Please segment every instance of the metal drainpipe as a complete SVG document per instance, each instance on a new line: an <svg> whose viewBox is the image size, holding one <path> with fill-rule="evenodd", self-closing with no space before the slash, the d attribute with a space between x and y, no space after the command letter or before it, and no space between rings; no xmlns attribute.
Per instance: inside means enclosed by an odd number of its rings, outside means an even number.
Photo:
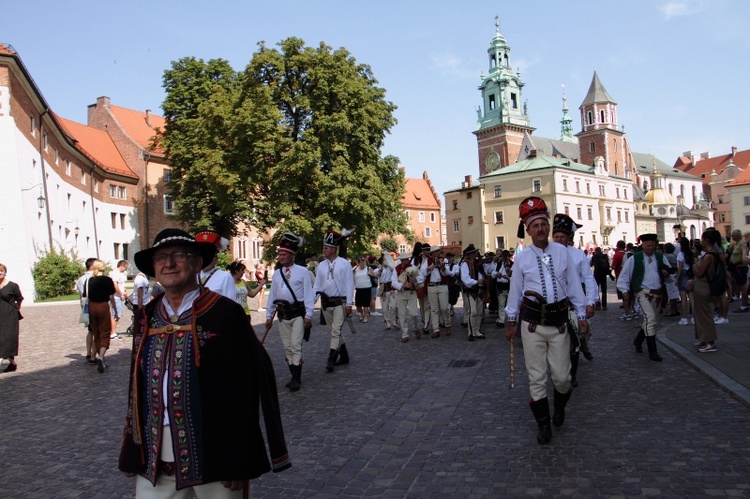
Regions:
<svg viewBox="0 0 750 499"><path fill-rule="evenodd" d="M140 243L143 243L140 248L148 247L150 239L149 234L149 213L148 190L148 165L150 158L150 154L143 150L144 168L144 205L145 227L145 240L141 240Z"/></svg>
<svg viewBox="0 0 750 499"><path fill-rule="evenodd" d="M94 169L92 166L91 173L91 180L89 184L89 191L91 203L91 210L93 223L93 227L95 240L94 242L96 251L96 258L100 260L100 255L98 235L97 224L96 211L93 187L94 183Z"/></svg>
<svg viewBox="0 0 750 499"><path fill-rule="evenodd" d="M45 163L44 154L44 133L43 118L49 111L46 107L40 115L40 149L39 147L42 173L42 186L46 202L45 205L45 209L47 220L47 225L49 245L49 251L53 251L53 241L51 224L50 201L47 188Z"/></svg>

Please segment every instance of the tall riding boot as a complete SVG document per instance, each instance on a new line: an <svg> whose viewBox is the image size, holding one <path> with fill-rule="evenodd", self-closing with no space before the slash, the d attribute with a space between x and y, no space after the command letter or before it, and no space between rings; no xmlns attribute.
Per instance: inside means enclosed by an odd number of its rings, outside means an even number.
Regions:
<svg viewBox="0 0 750 499"><path fill-rule="evenodd" d="M293 374L292 380L291 381L289 387L292 392L298 391L301 386L301 365L294 366L290 366Z"/></svg>
<svg viewBox="0 0 750 499"><path fill-rule="evenodd" d="M334 349L330 349L328 359L327 358L326 371L329 373L333 372L336 359L338 355L338 351Z"/></svg>
<svg viewBox="0 0 750 499"><path fill-rule="evenodd" d="M570 371L571 379L571 384L574 388L578 385L576 377L577 373L577 370L579 362L580 352L576 351L577 352L571 352L570 356L571 360L571 367Z"/></svg>
<svg viewBox="0 0 750 499"><path fill-rule="evenodd" d="M335 364L336 366L348 364L349 362L349 358L348 351L345 344L343 343L342 343L339 348L338 352L339 356L338 360L335 360Z"/></svg>
<svg viewBox="0 0 750 499"><path fill-rule="evenodd" d="M292 383L294 376L295 373L294 368L296 366L290 365L288 365L292 378L288 383L286 383L285 387L290 388L290 386Z"/></svg>
<svg viewBox="0 0 750 499"><path fill-rule="evenodd" d="M643 342L646 337L644 330L641 328L633 342L633 344L635 347L637 353L642 353L643 351L642 346Z"/></svg>
<svg viewBox="0 0 750 499"><path fill-rule="evenodd" d="M539 430L537 436L537 440L539 444L546 444L550 442L552 434L551 435L550 417L547 396L537 401L530 401L529 404L532 411L537 422Z"/></svg>
<svg viewBox="0 0 750 499"><path fill-rule="evenodd" d="M646 337L647 348L648 346L649 359L653 361L662 361L663 359L657 351L656 340L655 336Z"/></svg>
<svg viewBox="0 0 750 499"><path fill-rule="evenodd" d="M565 395L557 391L557 389L554 390L554 413L552 418L552 422L556 427L560 427L563 425L565 418L565 407L572 393L572 387Z"/></svg>

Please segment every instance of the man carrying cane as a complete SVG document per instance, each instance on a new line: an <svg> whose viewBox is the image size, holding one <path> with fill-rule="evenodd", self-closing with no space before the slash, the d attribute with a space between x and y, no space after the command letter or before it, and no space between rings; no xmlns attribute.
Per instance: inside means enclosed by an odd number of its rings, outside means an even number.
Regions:
<svg viewBox="0 0 750 499"><path fill-rule="evenodd" d="M334 366L348 364L349 360L348 351L342 337L342 328L346 316L351 314L354 289L354 283L351 266L347 260L338 255L339 249L346 237L352 233L344 228L341 233L328 229L323 241L323 251L324 259L319 264L316 270L316 277L313 292L321 295L321 309L326 322L331 328L330 350L326 365L326 370L329 374L334 371Z"/></svg>
<svg viewBox="0 0 750 499"><path fill-rule="evenodd" d="M292 391L298 391L301 386L301 372L303 360L303 341L305 329L312 328L311 319L314 311L315 299L309 272L305 267L293 263L297 251L303 240L291 232L283 233L277 248L279 267L274 273L268 299L266 325L266 330L271 329L274 313L278 313L280 337L285 351L285 356L292 378L285 386Z"/></svg>
<svg viewBox="0 0 750 499"><path fill-rule="evenodd" d="M565 417L564 410L572 391L570 380L570 348L568 306L571 301L575 309L580 330L587 334L586 306L580 279L569 253L565 247L548 239L550 230L547 206L540 197L528 197L519 206L520 221L518 237L523 238L524 226L533 243L515 256L514 271L506 309L507 316L506 339L513 342L519 322L531 395L530 406L539 428L537 442L546 445L551 439L550 417L546 383L548 367L554 386L554 412L552 423L558 427L563 425Z"/></svg>

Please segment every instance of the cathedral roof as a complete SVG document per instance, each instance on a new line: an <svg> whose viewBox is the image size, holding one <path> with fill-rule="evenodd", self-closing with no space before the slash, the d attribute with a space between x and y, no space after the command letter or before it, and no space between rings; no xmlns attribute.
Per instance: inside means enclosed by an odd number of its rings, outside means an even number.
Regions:
<svg viewBox="0 0 750 499"><path fill-rule="evenodd" d="M538 151L538 155L549 156L559 156L575 161L580 159L580 147L578 143L564 141L537 136L528 135L529 138L534 147Z"/></svg>
<svg viewBox="0 0 750 499"><path fill-rule="evenodd" d="M694 175L688 174L675 168L671 167L653 155L645 153L639 153L633 152L632 156L636 164L638 173L644 176L650 175L656 167L656 171L666 177L673 177L694 180L696 179Z"/></svg>
<svg viewBox="0 0 750 499"><path fill-rule="evenodd" d="M483 178L504 175L521 172L557 168L580 172L581 173L594 173L594 167L574 162L566 158L560 158L543 155L537 155L496 170L482 177Z"/></svg>
<svg viewBox="0 0 750 499"><path fill-rule="evenodd" d="M659 205L663 204L670 205L674 205L675 201L673 197L666 189L662 188L654 188L645 193L644 199L651 204L655 204Z"/></svg>
<svg viewBox="0 0 750 499"><path fill-rule="evenodd" d="M609 103L616 104L616 102L608 93L600 81L596 71L594 71L593 79L587 94L581 106L597 103Z"/></svg>

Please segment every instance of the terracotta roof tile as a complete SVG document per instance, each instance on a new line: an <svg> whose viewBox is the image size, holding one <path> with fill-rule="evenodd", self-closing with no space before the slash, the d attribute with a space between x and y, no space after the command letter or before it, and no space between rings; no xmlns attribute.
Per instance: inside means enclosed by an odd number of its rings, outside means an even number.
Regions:
<svg viewBox="0 0 750 499"><path fill-rule="evenodd" d="M17 55L17 52L9 45L0 43L0 54Z"/></svg>
<svg viewBox="0 0 750 499"><path fill-rule="evenodd" d="M139 111L121 107L120 106L110 105L110 109L125 131L132 138L144 149L149 150L150 146L150 142L155 133L155 129L158 128L163 130L165 125L165 119L161 116L151 114L150 119L150 127L147 121L147 116L146 112ZM163 150L157 148L154 152L163 154Z"/></svg>
<svg viewBox="0 0 750 499"><path fill-rule="evenodd" d="M725 186L730 187L750 184L750 168L746 167L738 176L734 178L732 182L727 183Z"/></svg>
<svg viewBox="0 0 750 499"><path fill-rule="evenodd" d="M405 192L402 198L402 206L409 208L421 208L439 210L440 205L427 181L423 179L405 178L406 187Z"/></svg>
<svg viewBox="0 0 750 499"><path fill-rule="evenodd" d="M703 176L704 183L711 182L711 174L714 169L718 175L729 163L731 159L736 166L742 169L747 169L750 164L750 150L736 152L733 158L731 154L727 154L707 159L700 159L694 163L690 162L689 158L682 157L677 160L679 164L681 159L687 162L681 165L676 163L675 168L699 177Z"/></svg>
<svg viewBox="0 0 750 499"><path fill-rule="evenodd" d="M94 161L106 171L110 173L138 179L138 176L128 167L111 138L106 132L81 124L65 119L55 115L56 119L65 133L72 137L76 142L76 147Z"/></svg>

